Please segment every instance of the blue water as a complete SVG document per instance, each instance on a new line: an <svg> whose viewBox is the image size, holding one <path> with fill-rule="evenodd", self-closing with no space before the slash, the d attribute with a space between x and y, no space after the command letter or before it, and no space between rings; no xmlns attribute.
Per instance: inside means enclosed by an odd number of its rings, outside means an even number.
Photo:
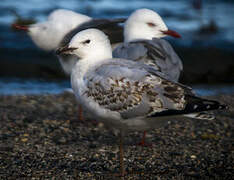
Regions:
<svg viewBox="0 0 234 180"><path fill-rule="evenodd" d="M34 79L30 79L10 78L0 78L0 95L27 95L32 94L36 95L45 94L59 94L64 92L65 91L70 91L71 89L69 80L57 81L49 81ZM234 85L195 85L197 86L192 86L193 89L197 95L203 96L207 96L225 94L234 94Z"/></svg>
<svg viewBox="0 0 234 180"><path fill-rule="evenodd" d="M193 89L197 95L202 96L210 96L217 95L230 94L228 95L233 94L234 96L234 85L225 85L219 84L221 85L200 85L192 86Z"/></svg>
<svg viewBox="0 0 234 180"><path fill-rule="evenodd" d="M15 12L24 18L33 18L38 21L45 20L47 15L53 10L59 8L64 8L69 9L95 17L126 17L133 11L138 8L143 8L143 7L152 9L156 11L164 18L167 25L171 28L181 33L185 37L190 36L191 33L199 29L201 25L208 24L212 18L217 24L220 31L211 39L220 39L234 42L234 23L233 19L234 5L233 1L229 0L203 0L202 16L192 5L192 0L127 0L129 1L121 0L46 0L1 0L0 7L0 25L3 24L9 25L16 19Z"/></svg>
<svg viewBox="0 0 234 180"><path fill-rule="evenodd" d="M30 79L10 78L0 78L0 95L23 95L32 94L36 95L43 94L58 94L63 92L69 89L70 87L70 82L68 81L62 80L64 81L49 81L34 79Z"/></svg>

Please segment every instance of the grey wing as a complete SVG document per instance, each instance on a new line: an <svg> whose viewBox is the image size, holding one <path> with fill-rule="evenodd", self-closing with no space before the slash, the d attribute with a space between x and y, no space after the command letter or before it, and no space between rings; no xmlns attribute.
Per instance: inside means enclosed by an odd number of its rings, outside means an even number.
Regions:
<svg viewBox="0 0 234 180"><path fill-rule="evenodd" d="M102 31L109 37L111 44L118 43L123 41L123 27L119 24L121 23L125 23L123 22L127 19L123 18L119 18L115 19L93 19L80 25L76 28L70 32L65 36L60 44L60 47L64 46L69 43L72 37L79 32L86 29L92 28L96 28L101 30Z"/></svg>
<svg viewBox="0 0 234 180"><path fill-rule="evenodd" d="M129 59L143 63L154 67L154 68L167 75L169 79L174 81L178 81L182 67L182 63L180 59L171 46L168 42L162 39L156 39L156 38L152 40L134 41L136 42L126 43L121 45L114 50L113 55L114 57L119 58L124 58Z"/></svg>
<svg viewBox="0 0 234 180"><path fill-rule="evenodd" d="M139 43L122 43L122 44L115 48L113 52L113 57L116 58L120 58L132 60L137 61L142 61L147 55L147 49L143 44Z"/></svg>
<svg viewBox="0 0 234 180"><path fill-rule="evenodd" d="M164 51L165 57L165 63L162 63L162 65L159 64L164 72L169 72L167 73L171 75L172 80L178 81L180 74L183 69L183 65L181 60L168 41L164 40L165 39L160 39L154 38L153 41L150 41L156 49Z"/></svg>
<svg viewBox="0 0 234 180"><path fill-rule="evenodd" d="M97 68L86 76L85 81L87 84L87 90L85 93L86 95L97 103L103 108L113 111L119 112L122 117L127 119L128 118L139 116L149 116L157 112L161 112L170 109L176 109L178 110L183 109L186 103L184 99L184 88L170 81L166 80L155 74L149 72L139 64L132 61L121 60L109 61Z"/></svg>

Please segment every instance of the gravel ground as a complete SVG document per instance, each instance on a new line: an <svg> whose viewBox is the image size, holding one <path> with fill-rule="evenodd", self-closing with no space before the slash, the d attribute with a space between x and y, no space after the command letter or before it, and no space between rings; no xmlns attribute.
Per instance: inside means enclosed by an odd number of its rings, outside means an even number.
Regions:
<svg viewBox="0 0 234 180"><path fill-rule="evenodd" d="M120 179L114 175L119 172L118 149L118 139L112 132L105 130L103 126L95 124L94 121L88 120L81 122L77 120L78 114L77 105L73 95L68 93L58 95L22 96L0 96L0 179ZM124 179L232 179L234 171L234 149L233 145L234 111L234 95L210 97L210 98L219 100L230 106L228 111L216 111L217 117L214 121L194 120L185 118L178 120L173 120L165 127L148 132L147 141L152 144L152 147L141 147L136 145L143 133L130 133L124 140L124 160L127 172L128 173Z"/></svg>

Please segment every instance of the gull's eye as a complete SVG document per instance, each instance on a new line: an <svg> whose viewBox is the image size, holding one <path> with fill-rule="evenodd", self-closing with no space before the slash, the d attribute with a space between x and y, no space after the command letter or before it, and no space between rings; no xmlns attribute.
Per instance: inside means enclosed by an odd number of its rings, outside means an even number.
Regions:
<svg viewBox="0 0 234 180"><path fill-rule="evenodd" d="M154 27L157 26L153 23L149 22L146 24L150 27Z"/></svg>
<svg viewBox="0 0 234 180"><path fill-rule="evenodd" d="M88 39L88 40L83 41L83 44L89 44L91 40Z"/></svg>

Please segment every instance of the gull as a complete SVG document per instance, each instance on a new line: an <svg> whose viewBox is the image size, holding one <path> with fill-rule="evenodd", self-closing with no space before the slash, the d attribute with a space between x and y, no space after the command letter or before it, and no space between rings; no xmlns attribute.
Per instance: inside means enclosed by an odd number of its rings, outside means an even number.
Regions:
<svg viewBox="0 0 234 180"><path fill-rule="evenodd" d="M88 29L80 32L73 37L67 46L59 49L58 54L71 54L78 57L77 64L73 67L71 77L71 84L76 97L81 104L89 113L94 115L97 119L109 127L119 132L120 140L120 175L124 176L125 172L124 168L123 153L123 136L130 131L144 131L164 126L171 117L197 112L219 109L225 109L226 105L221 105L218 101L203 99L194 95L191 88L164 78L160 72L148 65L130 60L124 59L118 59L112 58L112 50L110 42L107 36L99 30L95 29Z"/></svg>
<svg viewBox="0 0 234 180"><path fill-rule="evenodd" d="M129 59L143 63L147 64L164 73L167 78L174 81L178 81L183 67L181 60L172 47L165 39L159 39L168 35L177 38L181 37L177 32L168 29L168 28L159 14L152 10L143 8L145 9L139 9L133 12L126 21L124 25L124 42L115 48L113 52L113 57L120 58ZM145 139L146 133L145 131L142 140L138 145L146 146Z"/></svg>

